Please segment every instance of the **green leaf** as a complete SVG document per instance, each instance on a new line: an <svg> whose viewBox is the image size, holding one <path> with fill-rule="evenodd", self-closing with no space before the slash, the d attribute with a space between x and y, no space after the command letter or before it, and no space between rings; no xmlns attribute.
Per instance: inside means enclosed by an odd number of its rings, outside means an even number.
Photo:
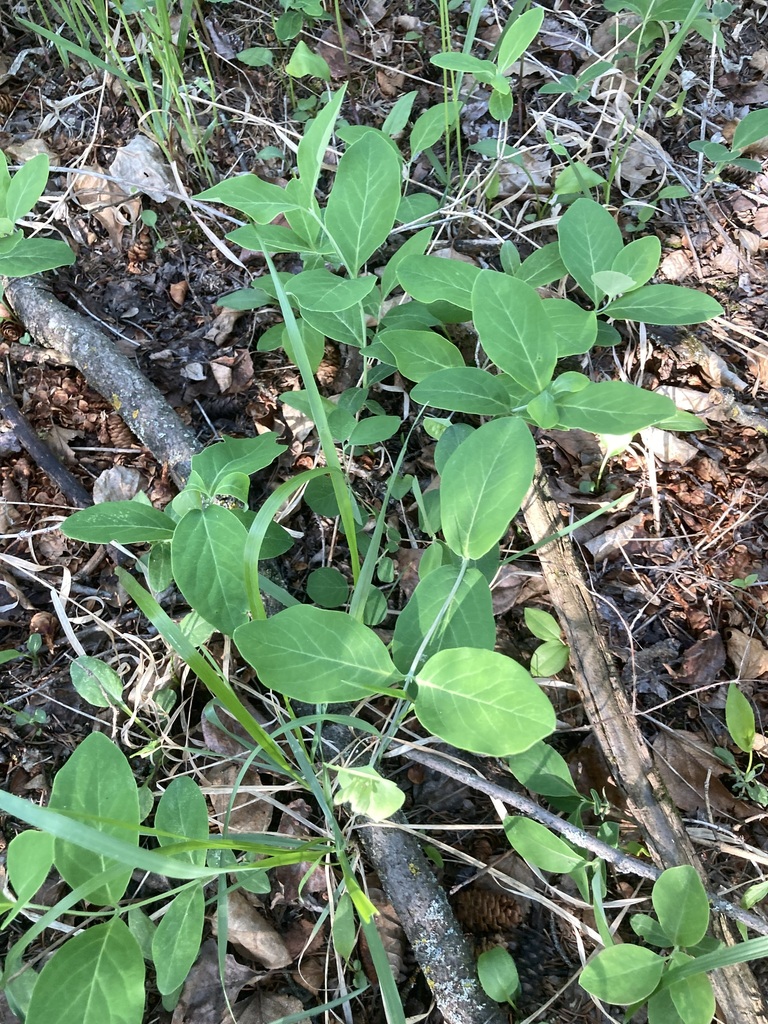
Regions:
<svg viewBox="0 0 768 1024"><path fill-rule="evenodd" d="M293 276L286 288L288 294L294 296L302 310L310 310L329 313L340 312L354 306L358 306L371 292L377 283L373 276L353 279L339 277L324 269L309 271L305 271Z"/></svg>
<svg viewBox="0 0 768 1024"><path fill-rule="evenodd" d="M162 995L169 995L176 992L183 984L199 952L204 921L205 901L202 885L195 883L174 897L156 929L152 941L152 956L155 964L157 988Z"/></svg>
<svg viewBox="0 0 768 1024"><path fill-rule="evenodd" d="M591 188L606 184L606 179L582 162L576 160L558 173L555 179L553 191L557 196L572 196L576 194L587 194Z"/></svg>
<svg viewBox="0 0 768 1024"><path fill-rule="evenodd" d="M93 926L68 940L45 965L35 985L26 1018L26 1024L109 1024L142 1024L145 999L145 967L140 948L124 922L116 917L106 923Z"/></svg>
<svg viewBox="0 0 768 1024"><path fill-rule="evenodd" d="M506 414L511 410L508 393L499 379L487 371L474 367L461 366L436 371L426 376L411 391L412 399L422 405L455 412L489 416Z"/></svg>
<svg viewBox="0 0 768 1024"><path fill-rule="evenodd" d="M337 901L331 927L331 932L335 950L345 961L349 961L355 946L356 938L356 931L354 905L348 892L343 892Z"/></svg>
<svg viewBox="0 0 768 1024"><path fill-rule="evenodd" d="M97 658L88 656L79 656L70 665L70 677L75 690L89 703L95 707L109 707L122 702L122 681L115 670L109 665Z"/></svg>
<svg viewBox="0 0 768 1024"><path fill-rule="evenodd" d="M648 1024L685 1024L675 1008L669 989L660 989L651 996L647 1004Z"/></svg>
<svg viewBox="0 0 768 1024"><path fill-rule="evenodd" d="M702 881L693 867L689 865L683 865L665 870L655 883L652 892L652 902L662 929L676 946L693 946L703 938L708 928L710 914L708 900Z"/></svg>
<svg viewBox="0 0 768 1024"><path fill-rule="evenodd" d="M557 358L563 358L570 355L587 353L597 341L597 320L595 312L586 310L567 299L549 298L541 302L549 320L549 327L554 337L557 347Z"/></svg>
<svg viewBox="0 0 768 1024"><path fill-rule="evenodd" d="M671 948L674 944L670 938L665 933L656 919L648 915L642 914L636 914L631 916L630 923L633 931L648 944L664 949Z"/></svg>
<svg viewBox="0 0 768 1024"><path fill-rule="evenodd" d="M609 303L602 311L606 315L617 319L630 320L657 325L688 325L700 323L721 315L723 311L722 306L710 296L697 290L666 284L645 286Z"/></svg>
<svg viewBox="0 0 768 1024"><path fill-rule="evenodd" d="M297 164L302 187L311 195L316 187L326 151L346 89L346 84L334 94L326 105L305 130L298 147L297 156Z"/></svg>
<svg viewBox="0 0 768 1024"><path fill-rule="evenodd" d="M472 306L472 292L476 279L481 272L479 268L463 261L423 255L410 255L402 261L397 271L398 281L405 291L418 301L426 303L447 302L467 310L467 320Z"/></svg>
<svg viewBox="0 0 768 1024"><path fill-rule="evenodd" d="M24 238L9 252L0 256L0 274L14 278L28 276L60 267L72 265L75 261L75 256L69 246L60 241L42 238Z"/></svg>
<svg viewBox="0 0 768 1024"><path fill-rule="evenodd" d="M345 442L351 446L368 446L378 444L393 437L403 423L399 416L376 415L360 420L348 435Z"/></svg>
<svg viewBox="0 0 768 1024"><path fill-rule="evenodd" d="M596 286L603 292L607 299L612 300L617 296L627 292L631 292L635 287L635 282L631 277L613 270L599 271L593 274L593 280Z"/></svg>
<svg viewBox="0 0 768 1024"><path fill-rule="evenodd" d="M411 158L414 159L418 153L434 145L456 121L463 104L457 101L450 101L442 103L435 104L418 117L412 129L410 139Z"/></svg>
<svg viewBox="0 0 768 1024"><path fill-rule="evenodd" d="M515 277L535 288L546 286L565 277L568 271L560 255L560 247L558 242L547 243L547 244L536 250L523 261Z"/></svg>
<svg viewBox="0 0 768 1024"><path fill-rule="evenodd" d="M443 69L469 73L474 75L481 74L492 75L496 74L496 67L493 62L476 58L470 55L457 52L443 52L430 57L430 63Z"/></svg>
<svg viewBox="0 0 768 1024"><path fill-rule="evenodd" d="M749 702L736 684L730 683L728 687L725 711L726 724L730 737L742 751L749 753L753 750L756 731L754 712Z"/></svg>
<svg viewBox="0 0 768 1024"><path fill-rule="evenodd" d="M50 810L67 812L75 817L82 815L89 824L98 818L98 830L133 846L138 846L138 826L140 821L138 791L129 763L119 748L102 733L90 733L79 745L55 777L49 802ZM116 861L57 838L54 847L55 866L68 885L73 889L101 873L116 866ZM132 867L128 866L120 875L89 893L89 901L97 905L110 905L119 901L126 889L132 873Z"/></svg>
<svg viewBox="0 0 768 1024"><path fill-rule="evenodd" d="M466 423L451 423L442 433L435 448L434 459L437 472L442 476L447 461L461 443L474 432L475 428Z"/></svg>
<svg viewBox="0 0 768 1024"><path fill-rule="evenodd" d="M338 608L345 604L349 596L349 585L346 579L340 571L331 567L322 567L311 572L307 580L306 591L310 599L316 604L324 608Z"/></svg>
<svg viewBox="0 0 768 1024"><path fill-rule="evenodd" d="M236 54L236 59L245 64L251 67L273 66L273 55L272 51L265 47L256 46L244 49Z"/></svg>
<svg viewBox="0 0 768 1024"><path fill-rule="evenodd" d="M489 997L497 1002L513 1002L516 995L520 988L519 976L514 960L506 948L496 945L480 954L477 961L478 978L484 991Z"/></svg>
<svg viewBox="0 0 768 1024"><path fill-rule="evenodd" d="M521 785L539 795L558 801L557 806L563 806L562 800L580 801L581 798L574 784L566 761L557 751L543 741L539 741L526 751L508 758L508 765L511 772Z"/></svg>
<svg viewBox="0 0 768 1024"><path fill-rule="evenodd" d="M566 428L577 428L601 434L630 434L657 423L674 414L674 403L666 397L620 381L607 381L588 385L578 392L559 397L557 401L560 425Z"/></svg>
<svg viewBox="0 0 768 1024"><path fill-rule="evenodd" d="M419 382L438 370L464 366L464 360L457 347L445 337L432 331L420 330L388 330L378 333L377 340L390 352L400 373L409 380Z"/></svg>
<svg viewBox="0 0 768 1024"><path fill-rule="evenodd" d="M511 659L493 651L473 648L459 648L441 651L431 657L415 677L418 689L413 709L424 728L447 742L464 750L495 757L503 757L523 751L555 730L556 719L552 705L524 668Z"/></svg>
<svg viewBox="0 0 768 1024"><path fill-rule="evenodd" d="M346 767L329 766L337 773L339 788L334 797L334 804L348 803L354 813L365 815L375 821L382 821L390 817L402 807L406 796L395 783L382 777L372 766Z"/></svg>
<svg viewBox="0 0 768 1024"><path fill-rule="evenodd" d="M406 240L388 261L381 278L381 290L382 298L386 299L396 286L398 282L398 273L400 265L407 257L414 255L423 255L432 238L434 228L426 227L418 231Z"/></svg>
<svg viewBox="0 0 768 1024"><path fill-rule="evenodd" d="M568 664L570 652L568 646L559 640L550 640L539 646L534 652L531 659L530 668L531 674L536 678L547 678L555 675L559 672Z"/></svg>
<svg viewBox="0 0 768 1024"><path fill-rule="evenodd" d="M285 449L278 445L278 436L271 431L257 437L249 438L226 438L205 448L202 452L192 457L191 464L192 471L200 478L203 487L210 496L216 494L222 481L233 473L254 474L272 463Z"/></svg>
<svg viewBox="0 0 768 1024"><path fill-rule="evenodd" d="M668 990L674 1007L684 1024L710 1024L715 1014L716 1004L711 981L705 973L693 975L670 985ZM691 962L694 958L680 951L675 951L670 959L670 967L676 967Z"/></svg>
<svg viewBox="0 0 768 1024"><path fill-rule="evenodd" d="M553 640L560 641L561 637L560 625L553 615L541 609L533 607L525 607L524 612L525 625L533 635L544 641Z"/></svg>
<svg viewBox="0 0 768 1024"><path fill-rule="evenodd" d="M733 150L741 150L762 140L768 136L768 109L762 108L750 112L736 125L732 142Z"/></svg>
<svg viewBox="0 0 768 1024"><path fill-rule="evenodd" d="M173 536L176 524L169 516L153 507L137 501L118 501L105 503L75 512L60 527L65 536L90 543L105 544L115 541L121 543L149 543L160 540L167 540Z"/></svg>
<svg viewBox="0 0 768 1024"><path fill-rule="evenodd" d="M477 569L468 569L456 590L459 568L444 564L426 575L419 583L407 604L398 616L392 642L392 658L397 668L405 674L409 671L424 639L453 593L439 626L422 653L422 662L441 650L470 646L490 650L494 648L496 633L490 589L486 578Z"/></svg>
<svg viewBox="0 0 768 1024"><path fill-rule="evenodd" d="M195 196L197 200L222 203L233 209L243 212L251 219L260 224L267 224L279 215L295 205L288 197L284 189L272 183L266 181L253 174L250 173L227 179Z"/></svg>
<svg viewBox="0 0 768 1024"><path fill-rule="evenodd" d="M599 302L603 294L593 281L594 272L610 270L623 245L621 231L608 211L601 204L583 197L572 204L561 219L558 226L559 250L562 260L568 271L595 304Z"/></svg>
<svg viewBox="0 0 768 1024"><path fill-rule="evenodd" d="M544 13L543 9L535 9L526 12L514 20L510 19L500 39L496 63L499 71L504 72L516 61L520 58L539 32L543 23Z"/></svg>
<svg viewBox="0 0 768 1024"><path fill-rule="evenodd" d="M24 163L12 178L6 194L5 214L11 222L15 222L21 219L31 212L45 190L47 184L49 171L49 160L46 154L40 153Z"/></svg>
<svg viewBox="0 0 768 1024"><path fill-rule="evenodd" d="M656 235L648 235L630 242L618 253L611 268L612 271L623 274L633 280L636 288L644 285L657 271L661 257L661 243Z"/></svg>
<svg viewBox="0 0 768 1024"><path fill-rule="evenodd" d="M362 265L387 239L394 223L400 201L401 183L401 162L388 140L379 133L369 132L344 153L339 163L333 187L326 206L325 229L334 241L351 276L356 276Z"/></svg>
<svg viewBox="0 0 768 1024"><path fill-rule="evenodd" d="M512 518L520 508L533 479L535 464L535 444L527 426L521 419L503 418L485 423L463 442L448 460L441 478L442 525L446 542L453 551L465 558L479 558L504 536Z"/></svg>
<svg viewBox="0 0 768 1024"><path fill-rule="evenodd" d="M557 344L541 299L534 288L515 277L494 271L481 271L475 281L472 296L472 306L474 322L484 349L491 360L521 386L535 394L544 389L551 379L558 354Z"/></svg>
<svg viewBox="0 0 768 1024"><path fill-rule="evenodd" d="M529 818L511 817L504 821L504 830L510 844L523 859L542 870L558 874L566 874L584 865L585 859L563 840L556 836L545 826Z"/></svg>
<svg viewBox="0 0 768 1024"><path fill-rule="evenodd" d="M262 684L284 695L312 703L330 703L356 700L387 689L397 677L394 666L382 642L375 633L343 612L318 609L306 604L287 609L268 619L248 622L236 630L235 641L243 657L256 669Z"/></svg>
<svg viewBox="0 0 768 1024"><path fill-rule="evenodd" d="M410 116L411 111L415 100L418 94L418 90L413 90L400 96L393 106L382 125L382 131L391 136L396 136L404 129Z"/></svg>
<svg viewBox="0 0 768 1024"><path fill-rule="evenodd" d="M331 74L329 66L323 57L311 51L302 39L296 46L289 60L284 67L285 72L294 78L315 77L327 82L331 81Z"/></svg>
<svg viewBox="0 0 768 1024"><path fill-rule="evenodd" d="M7 849L7 868L8 878L19 904L25 904L35 895L45 881L53 865L54 849L54 838L46 833L30 829L19 833L9 843ZM9 920L3 921L3 928L7 928Z"/></svg>
<svg viewBox="0 0 768 1024"><path fill-rule="evenodd" d="M198 785L189 776L181 776L172 780L161 797L156 810L154 825L159 832L158 841L161 847L192 840L207 840L209 835L208 822L208 813L206 801ZM176 857L191 864L205 865L207 850L202 848L179 852L167 851Z"/></svg>
<svg viewBox="0 0 768 1024"><path fill-rule="evenodd" d="M172 543L172 558L173 574L180 591L191 607L226 636L231 636L236 628L247 620L249 608L244 572L244 552L248 531L232 511L216 505L211 505L204 509L188 512L177 526Z"/></svg>
<svg viewBox="0 0 768 1024"><path fill-rule="evenodd" d="M662 957L650 950L624 942L604 949L584 968L578 983L590 994L606 1002L627 1005L642 1002L652 994L661 978L665 962Z"/></svg>

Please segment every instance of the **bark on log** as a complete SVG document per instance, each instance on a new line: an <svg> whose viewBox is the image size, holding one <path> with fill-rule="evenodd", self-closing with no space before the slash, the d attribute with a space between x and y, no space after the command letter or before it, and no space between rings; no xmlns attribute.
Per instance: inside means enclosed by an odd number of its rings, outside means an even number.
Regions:
<svg viewBox="0 0 768 1024"><path fill-rule="evenodd" d="M174 480L181 485L189 474L189 458L200 448L194 433L184 425L157 388L146 379L135 364L118 350L111 339L91 322L59 301L38 277L3 279L5 297L37 344L55 352L61 362L75 366L93 388L106 398L132 431L162 464L167 464Z"/></svg>

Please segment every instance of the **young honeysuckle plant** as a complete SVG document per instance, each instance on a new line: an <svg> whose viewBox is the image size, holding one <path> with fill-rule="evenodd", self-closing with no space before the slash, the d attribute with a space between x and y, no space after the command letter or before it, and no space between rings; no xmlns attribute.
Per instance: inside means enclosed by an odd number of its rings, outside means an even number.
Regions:
<svg viewBox="0 0 768 1024"><path fill-rule="evenodd" d="M762 163L743 154L768 137L768 109L752 110L740 120L735 129L730 149L722 143L705 140L699 140L689 144L689 148L700 153L715 165L707 178L709 180L714 180L718 178L725 167L731 166L750 172L759 173L762 167Z"/></svg>
<svg viewBox="0 0 768 1024"><path fill-rule="evenodd" d="M25 163L11 176L4 153L0 152L0 275L11 278L27 276L60 267L72 265L75 258L71 249L62 241L39 238L26 238L18 223L32 211L44 192L48 182L49 162L47 155L39 154Z"/></svg>

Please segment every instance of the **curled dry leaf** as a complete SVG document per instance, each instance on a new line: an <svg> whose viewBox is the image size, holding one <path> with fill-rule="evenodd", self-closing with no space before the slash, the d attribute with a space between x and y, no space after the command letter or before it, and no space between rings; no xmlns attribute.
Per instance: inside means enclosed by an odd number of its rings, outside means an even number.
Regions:
<svg viewBox="0 0 768 1024"><path fill-rule="evenodd" d="M328 885L325 871L320 867L313 867L312 863L304 861L297 864L281 865L275 869L275 878L283 888L282 899L289 904L301 900L302 894L309 893L326 892ZM315 835L299 818L310 819L313 810L304 799L297 799L288 804L282 815L278 829L280 834L294 838L303 839L311 838Z"/></svg>
<svg viewBox="0 0 768 1024"><path fill-rule="evenodd" d="M123 466L116 466L102 472L94 483L93 492L94 505L109 501L131 500L140 490L142 482L141 473L135 468Z"/></svg>
<svg viewBox="0 0 768 1024"><path fill-rule="evenodd" d="M304 1007L300 1000L295 997L277 993L265 992L258 990L247 1003L242 1013L237 1016L237 1024L272 1024L273 1021L280 1020L286 1017L297 1017L303 1014ZM201 1022L206 1018L200 1018Z"/></svg>
<svg viewBox="0 0 768 1024"><path fill-rule="evenodd" d="M207 939L202 946L199 954L184 984L181 995L173 1013L171 1024L218 1024L231 1021L225 996L234 1004L241 990L253 977L253 971L237 962L236 958L229 953L224 959L224 987L220 979L217 944L211 939Z"/></svg>
<svg viewBox="0 0 768 1024"><path fill-rule="evenodd" d="M720 633L713 631L700 639L684 652L680 669L676 676L678 682L683 686L694 687L705 686L715 681L724 667L726 654Z"/></svg>
<svg viewBox="0 0 768 1024"><path fill-rule="evenodd" d="M164 203L168 198L168 192L174 190L176 186L170 170L159 146L147 137L139 135L118 150L110 168L110 172L127 194L144 193L157 203Z"/></svg>

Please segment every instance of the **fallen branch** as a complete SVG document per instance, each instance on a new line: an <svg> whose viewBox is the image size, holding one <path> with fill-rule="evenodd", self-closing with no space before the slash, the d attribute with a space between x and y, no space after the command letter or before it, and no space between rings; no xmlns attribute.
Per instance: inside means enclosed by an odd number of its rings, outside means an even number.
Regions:
<svg viewBox="0 0 768 1024"><path fill-rule="evenodd" d="M708 879L679 815L660 778L615 669L594 603L568 540L558 538L540 547L538 554L554 606L570 648L570 664L589 722L610 764L616 785L626 794L629 811L640 826L651 854L660 869L691 863L707 885ZM712 981L722 1013L729 1024L768 1024L768 1016L757 982L746 963L713 973ZM563 523L551 494L546 476L540 464L523 512L534 543L557 534ZM726 922L715 918L712 931L728 946L737 942Z"/></svg>
<svg viewBox="0 0 768 1024"><path fill-rule="evenodd" d="M117 349L111 339L87 319L61 303L38 277L2 279L5 297L36 343L56 353L60 362L77 367L92 387L108 400L126 424L162 465L167 464L174 480L181 486L189 474L189 459L200 447L194 434L170 407L158 389L143 376L138 367Z"/></svg>
<svg viewBox="0 0 768 1024"><path fill-rule="evenodd" d="M76 478L64 467L51 450L37 434L19 408L12 394L0 379L0 414L12 428L14 436L40 469L53 481L71 505L84 507L92 504L92 499Z"/></svg>

